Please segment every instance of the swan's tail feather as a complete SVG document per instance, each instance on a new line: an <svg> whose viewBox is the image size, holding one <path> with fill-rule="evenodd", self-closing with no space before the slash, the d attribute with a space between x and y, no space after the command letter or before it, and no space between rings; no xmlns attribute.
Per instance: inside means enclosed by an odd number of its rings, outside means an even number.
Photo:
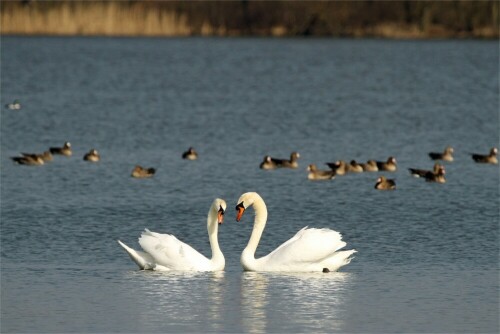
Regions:
<svg viewBox="0 0 500 334"><path fill-rule="evenodd" d="M353 250L348 250L336 252L328 261L329 265L327 268L331 271L336 271L343 266L349 264L354 257L352 255L357 252L355 249L351 249Z"/></svg>
<svg viewBox="0 0 500 334"><path fill-rule="evenodd" d="M154 259L149 254L141 251L137 251L129 247L125 244L119 240L116 241L126 250L126 251L132 260L138 265L140 269L147 270L151 270L155 268Z"/></svg>

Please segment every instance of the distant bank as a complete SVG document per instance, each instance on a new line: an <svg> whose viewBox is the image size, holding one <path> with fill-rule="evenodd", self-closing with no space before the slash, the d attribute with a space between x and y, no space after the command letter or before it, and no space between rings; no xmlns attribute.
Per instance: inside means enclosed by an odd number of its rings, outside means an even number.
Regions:
<svg viewBox="0 0 500 334"><path fill-rule="evenodd" d="M499 1L301 1L147 1L7 1L1 0L0 5L0 32L4 35L72 35L133 36L316 36L349 37L417 38L499 38Z"/></svg>

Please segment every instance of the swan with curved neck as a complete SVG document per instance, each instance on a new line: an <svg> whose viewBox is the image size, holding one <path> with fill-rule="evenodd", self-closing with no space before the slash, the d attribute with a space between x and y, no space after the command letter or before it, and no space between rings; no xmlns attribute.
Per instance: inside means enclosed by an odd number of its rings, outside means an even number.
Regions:
<svg viewBox="0 0 500 334"><path fill-rule="evenodd" d="M218 243L218 225L222 224L226 207L226 201L217 198L213 202L209 210L207 220L207 227L212 254L211 260L197 251L189 245L179 240L175 236L168 234L162 234L145 230L139 239L139 243L144 251L137 251L129 247L119 240L118 243L124 248L135 263L143 270L150 270L167 271L171 270L188 271L219 271L224 269L225 265L225 259Z"/></svg>
<svg viewBox="0 0 500 334"><path fill-rule="evenodd" d="M248 243L241 256L241 265L245 271L269 271L292 272L323 272L336 271L341 267L350 263L352 256L357 250L337 251L347 245L342 239L341 234L333 230L326 228L319 229L306 227L297 232L292 238L282 244L277 248L266 256L256 259L255 253L265 227L267 220L267 209L265 203L259 194L253 192L249 192L241 195L236 206L237 214L236 220L239 221L247 208L253 207L255 212L254 225L253 230Z"/></svg>

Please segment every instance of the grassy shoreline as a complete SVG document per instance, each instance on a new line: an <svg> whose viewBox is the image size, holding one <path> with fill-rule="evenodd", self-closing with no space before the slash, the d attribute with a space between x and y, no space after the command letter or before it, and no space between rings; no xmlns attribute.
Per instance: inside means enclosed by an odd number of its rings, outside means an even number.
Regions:
<svg viewBox="0 0 500 334"><path fill-rule="evenodd" d="M413 39L436 38L499 38L499 1L493 1L356 1L352 2L338 1L157 1L1 1L0 6L0 34L5 35L56 35L109 36L269 36L281 37L304 36L409 38Z"/></svg>

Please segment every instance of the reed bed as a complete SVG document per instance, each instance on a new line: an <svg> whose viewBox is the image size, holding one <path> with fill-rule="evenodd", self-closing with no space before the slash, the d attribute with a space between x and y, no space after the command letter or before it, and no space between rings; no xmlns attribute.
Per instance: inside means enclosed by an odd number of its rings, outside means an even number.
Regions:
<svg viewBox="0 0 500 334"><path fill-rule="evenodd" d="M75 1L0 1L0 34L86 35L145 36L232 36L245 35L268 36L325 36L407 38L460 37L499 38L499 1L494 1L351 1Z"/></svg>

